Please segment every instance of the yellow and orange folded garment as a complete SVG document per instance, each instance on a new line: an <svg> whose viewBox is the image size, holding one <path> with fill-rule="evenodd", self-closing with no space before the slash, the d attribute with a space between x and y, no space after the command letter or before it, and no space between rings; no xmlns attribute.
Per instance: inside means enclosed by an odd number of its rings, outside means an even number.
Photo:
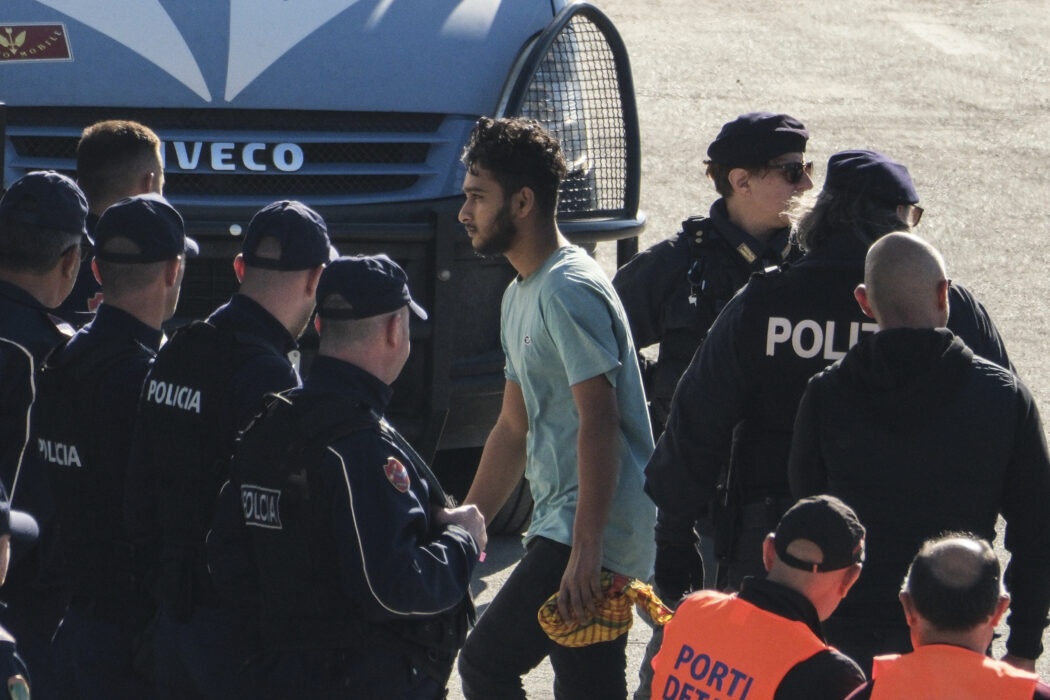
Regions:
<svg viewBox="0 0 1050 700"><path fill-rule="evenodd" d="M653 591L651 586L626 576L603 571L600 576L604 598L598 606L598 614L585 622L563 621L557 606L557 593L548 598L538 611L537 617L542 629L554 642L567 647L579 647L612 640L628 632L633 622L633 606L637 604L643 608L656 625L665 625L671 618L674 612L663 604Z"/></svg>

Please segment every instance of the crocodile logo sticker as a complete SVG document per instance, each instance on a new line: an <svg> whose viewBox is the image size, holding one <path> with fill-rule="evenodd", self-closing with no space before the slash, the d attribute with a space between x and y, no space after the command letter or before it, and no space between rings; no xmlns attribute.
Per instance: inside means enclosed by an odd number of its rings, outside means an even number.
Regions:
<svg viewBox="0 0 1050 700"><path fill-rule="evenodd" d="M72 57L64 24L29 24L13 25L0 25L0 62L35 61L71 61Z"/></svg>

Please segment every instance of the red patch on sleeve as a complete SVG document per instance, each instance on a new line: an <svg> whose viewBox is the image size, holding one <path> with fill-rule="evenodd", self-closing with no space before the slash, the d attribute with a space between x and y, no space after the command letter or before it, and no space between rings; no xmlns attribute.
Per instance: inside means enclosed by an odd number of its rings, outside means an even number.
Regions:
<svg viewBox="0 0 1050 700"><path fill-rule="evenodd" d="M389 457L384 467L384 471L387 478L394 487L401 493L407 493L410 487L410 479L406 468L399 460L393 457Z"/></svg>

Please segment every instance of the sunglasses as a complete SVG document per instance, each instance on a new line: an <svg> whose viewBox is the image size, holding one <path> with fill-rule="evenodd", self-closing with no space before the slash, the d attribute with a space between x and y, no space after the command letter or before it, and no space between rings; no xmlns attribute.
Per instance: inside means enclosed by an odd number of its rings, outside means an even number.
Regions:
<svg viewBox="0 0 1050 700"><path fill-rule="evenodd" d="M898 218L912 229L920 223L924 209L916 205L898 205L897 212Z"/></svg>
<svg viewBox="0 0 1050 700"><path fill-rule="evenodd" d="M787 162L789 163L777 164L771 164L766 166L767 169L779 171L787 182L793 185L799 183L804 175L812 176L814 169L814 165L813 161L804 162L798 161Z"/></svg>

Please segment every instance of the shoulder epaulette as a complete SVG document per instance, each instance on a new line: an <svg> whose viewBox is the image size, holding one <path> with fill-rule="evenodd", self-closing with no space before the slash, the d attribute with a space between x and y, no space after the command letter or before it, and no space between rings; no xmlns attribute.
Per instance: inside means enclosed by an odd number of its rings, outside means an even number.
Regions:
<svg viewBox="0 0 1050 700"><path fill-rule="evenodd" d="M712 240L717 239L717 231L711 223L710 218L702 216L693 216L682 221L681 226L681 232L690 238L693 243L701 245L710 244Z"/></svg>

